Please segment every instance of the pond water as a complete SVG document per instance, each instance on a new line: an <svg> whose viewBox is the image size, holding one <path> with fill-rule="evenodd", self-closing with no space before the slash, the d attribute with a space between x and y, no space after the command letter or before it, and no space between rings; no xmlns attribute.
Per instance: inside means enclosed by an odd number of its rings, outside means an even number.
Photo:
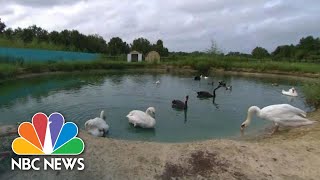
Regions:
<svg viewBox="0 0 320 180"><path fill-rule="evenodd" d="M66 121L74 121L80 129L84 129L84 124L86 120L99 116L101 110L105 110L107 122L110 126L108 137L121 139L169 142L182 142L215 138L231 138L239 136L239 128L246 116L247 110L250 106L255 105L262 107L273 104L287 103L307 111L311 111L312 107L307 106L301 88L303 82L299 81L279 78L275 79L233 76L225 75L216 75L205 80L194 81L192 75L145 74L125 73L110 73L106 74L70 74L45 76L4 82L0 84L0 124L14 124L18 122L31 121L32 115L37 112L43 112L48 115L54 112L61 112L65 117ZM148 130L134 127L128 124L126 116L130 111L136 109L145 111L149 106L154 106L156 110L156 128ZM229 85L233 86L232 93L222 88L216 91L217 96L214 104L212 99L203 100L196 98L196 91L204 90L212 92L213 86L207 84L213 81L217 84L218 80L224 80ZM185 95L189 95L188 112L178 111L171 108L171 100L176 99L184 100ZM263 131L270 123L255 117L248 130L252 132ZM294 85L299 93L299 97L290 98L281 94L282 89L290 89ZM271 83L278 83L280 86L272 86ZM154 84L160 79L160 84Z"/></svg>

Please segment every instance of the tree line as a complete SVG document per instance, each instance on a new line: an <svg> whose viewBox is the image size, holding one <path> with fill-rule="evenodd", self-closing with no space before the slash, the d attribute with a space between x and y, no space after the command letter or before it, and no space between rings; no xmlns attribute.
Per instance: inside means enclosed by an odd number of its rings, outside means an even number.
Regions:
<svg viewBox="0 0 320 180"><path fill-rule="evenodd" d="M163 41L159 40L153 45L148 39L144 38L138 38L134 40L130 45L124 41L119 37L112 37L108 43L101 36L96 34L92 35L85 35L76 30L72 30L54 31L49 32L42 28L35 25L24 28L19 27L15 29L10 28L6 28L5 23L0 20L0 37L4 38L8 40L17 41L21 41L26 44L31 43L44 43L51 44L58 47L62 47L63 50L68 51L76 51L94 53L101 53L106 54L112 56L116 56L128 53L133 50L139 51L145 55L149 52L153 50L158 52L162 56L168 56L169 53L168 48L164 47Z"/></svg>
<svg viewBox="0 0 320 180"><path fill-rule="evenodd" d="M119 37L112 37L108 43L100 36L96 34L94 35L85 35L76 30L72 30L54 31L50 32L35 25L24 28L18 28L14 29L6 27L5 23L0 20L0 37L10 40L16 40L21 41L24 43L44 43L56 45L67 51L76 51L94 53L102 53L111 56L116 56L129 53L130 51L137 50L145 55L152 50L157 51L162 56L167 57L170 53L170 56L184 56L215 55L229 56L251 58L261 59L288 60L313 60L320 61L320 38L315 38L312 36L302 37L297 45L282 45L277 47L273 52L268 52L264 47L255 47L250 54L238 52L231 52L224 54L218 47L215 41L211 40L211 46L205 51L197 51L189 53L187 52L169 52L168 48L165 47L162 40L158 40L154 45L147 39L142 37L135 39L130 45Z"/></svg>
<svg viewBox="0 0 320 180"><path fill-rule="evenodd" d="M246 54L238 52L230 52L226 55L230 56L234 56L251 57L259 59L270 58L276 60L289 60L293 59L298 60L309 60L320 61L320 38L315 38L312 36L308 36L300 39L299 43L295 45L291 44L292 45L283 45L276 47L276 48L273 52L269 53L265 48L261 47L257 47L252 50L251 54Z"/></svg>

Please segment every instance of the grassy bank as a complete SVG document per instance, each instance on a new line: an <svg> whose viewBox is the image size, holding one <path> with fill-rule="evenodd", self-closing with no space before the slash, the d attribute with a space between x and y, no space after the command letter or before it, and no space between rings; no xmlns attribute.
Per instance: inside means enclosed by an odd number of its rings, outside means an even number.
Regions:
<svg viewBox="0 0 320 180"><path fill-rule="evenodd" d="M320 83L316 83L314 84L309 84L304 86L303 89L308 104L312 105L317 108L320 108Z"/></svg>
<svg viewBox="0 0 320 180"><path fill-rule="evenodd" d="M8 39L1 37L0 38L0 47L16 48L33 49L37 49L52 50L56 50L60 51L67 50L67 49L75 51L75 48L68 48L64 46L61 46L54 44L46 42L39 42L36 40L34 40L28 43L24 43L22 40L16 39Z"/></svg>
<svg viewBox="0 0 320 180"><path fill-rule="evenodd" d="M151 65L146 63L128 63L121 61L105 61L98 60L94 61L74 61L62 62L64 61L56 62L34 62L18 63L14 63L0 62L0 79L12 78L16 76L24 74L37 73L52 72L61 71L65 72L80 71L97 70L101 69L105 70L109 69L118 70L136 68L144 68Z"/></svg>
<svg viewBox="0 0 320 180"><path fill-rule="evenodd" d="M165 63L180 67L185 66L190 66L195 69L202 72L207 72L211 68L217 68L232 71L242 71L265 72L269 72L276 71L287 72L291 73L294 72L309 73L320 74L320 64L314 63L291 62L289 61L274 61L267 59L262 59L262 60L246 58L237 57L215 56L201 56L197 57L187 57L182 60L168 61Z"/></svg>

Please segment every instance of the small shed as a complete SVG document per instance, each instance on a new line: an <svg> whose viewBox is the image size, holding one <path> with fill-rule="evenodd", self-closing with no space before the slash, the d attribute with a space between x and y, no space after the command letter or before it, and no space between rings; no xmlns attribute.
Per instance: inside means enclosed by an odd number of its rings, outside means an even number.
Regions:
<svg viewBox="0 0 320 180"><path fill-rule="evenodd" d="M128 54L127 55L127 62L141 62L142 60L142 54L137 51L133 51Z"/></svg>
<svg viewBox="0 0 320 180"><path fill-rule="evenodd" d="M159 53L155 51L152 51L148 53L145 59L146 61L151 63L155 62L159 63L160 61L160 57Z"/></svg>

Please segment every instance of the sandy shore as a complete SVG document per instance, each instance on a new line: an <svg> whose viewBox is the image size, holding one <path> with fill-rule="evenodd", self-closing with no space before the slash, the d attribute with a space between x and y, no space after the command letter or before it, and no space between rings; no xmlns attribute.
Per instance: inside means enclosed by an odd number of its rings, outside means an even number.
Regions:
<svg viewBox="0 0 320 180"><path fill-rule="evenodd" d="M0 179L44 179L91 179L185 179L250 179L254 180L261 179L319 179L320 175L320 142L319 138L320 132L320 122L312 126L280 131L272 136L265 135L257 137L252 137L237 141L235 140L210 140L193 143L161 143L118 140L106 138L97 138L90 136L84 132L80 132L79 136L84 140L86 147L85 152L80 156L85 158L86 169L80 172L76 171L14 171L0 172ZM320 121L320 109L315 112L308 114L309 118L313 120Z"/></svg>

